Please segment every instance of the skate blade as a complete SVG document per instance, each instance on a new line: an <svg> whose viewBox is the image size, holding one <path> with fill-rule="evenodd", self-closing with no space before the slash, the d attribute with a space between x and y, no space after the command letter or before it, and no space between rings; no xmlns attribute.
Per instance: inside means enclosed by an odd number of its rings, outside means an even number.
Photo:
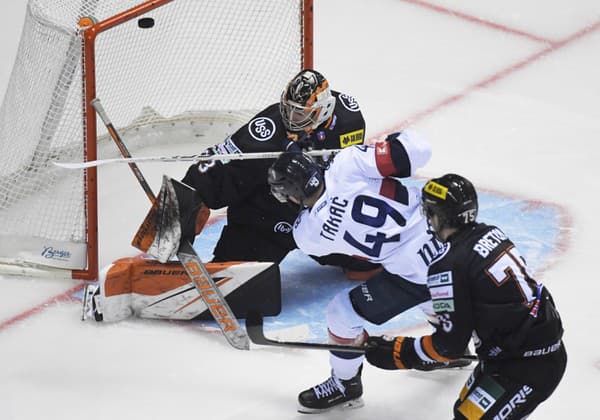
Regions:
<svg viewBox="0 0 600 420"><path fill-rule="evenodd" d="M303 405L298 405L297 412L304 414L316 414L325 412L336 411L340 411L359 408L364 406L364 402L361 396L359 398L347 401L341 404L336 405L330 408L320 409L314 409L302 406Z"/></svg>

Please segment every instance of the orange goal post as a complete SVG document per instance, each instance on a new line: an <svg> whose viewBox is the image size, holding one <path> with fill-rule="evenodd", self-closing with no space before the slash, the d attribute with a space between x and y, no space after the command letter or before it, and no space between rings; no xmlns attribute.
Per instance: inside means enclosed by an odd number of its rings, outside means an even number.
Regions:
<svg viewBox="0 0 600 420"><path fill-rule="evenodd" d="M193 143L197 154L205 147L221 141L262 108L277 101L286 83L302 68L312 67L312 0L29 0L18 52L0 110L0 273L96 280L98 275L98 169L66 170L52 164L56 161L85 161L119 156L103 124L99 124L90 100L100 98L130 150L174 140Z"/></svg>

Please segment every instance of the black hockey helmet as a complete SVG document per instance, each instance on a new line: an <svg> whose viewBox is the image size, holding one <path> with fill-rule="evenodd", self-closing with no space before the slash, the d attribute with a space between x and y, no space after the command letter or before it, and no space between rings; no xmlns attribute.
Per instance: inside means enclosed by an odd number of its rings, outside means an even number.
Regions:
<svg viewBox="0 0 600 420"><path fill-rule="evenodd" d="M312 69L306 69L299 72L288 84L282 94L280 102L280 111L284 124L288 130L295 132L308 129L313 130L328 120L332 115L335 107L336 99L331 93L328 82L322 74Z"/></svg>
<svg viewBox="0 0 600 420"><path fill-rule="evenodd" d="M323 172L319 165L309 156L303 153L291 152L285 152L272 165L268 171L268 181L272 195L281 202L285 203L291 201L306 207L305 203L310 198L314 196L324 184Z"/></svg>
<svg viewBox="0 0 600 420"><path fill-rule="evenodd" d="M470 225L476 221L478 210L478 201L476 192L472 183L464 177L454 174L446 174L439 178L432 179L426 183L422 190L422 210L429 222L434 214L438 216L440 221L440 229L444 227L459 228Z"/></svg>

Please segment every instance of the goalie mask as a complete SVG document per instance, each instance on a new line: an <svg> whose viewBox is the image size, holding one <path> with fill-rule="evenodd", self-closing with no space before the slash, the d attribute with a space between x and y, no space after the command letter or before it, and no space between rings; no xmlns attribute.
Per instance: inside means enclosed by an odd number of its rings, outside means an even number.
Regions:
<svg viewBox="0 0 600 420"><path fill-rule="evenodd" d="M462 176L454 174L447 174L439 178L430 179L422 189L422 198L421 209L427 220L431 230L435 233L439 240L439 232L444 228L456 228L460 229L475 223L478 211L478 201L475 189L471 182ZM439 225L435 228L433 227L431 221L434 215L438 215Z"/></svg>
<svg viewBox="0 0 600 420"><path fill-rule="evenodd" d="M322 170L314 160L309 156L305 154L288 152L281 155L268 170L268 182L273 196L278 200L283 203L291 202L299 205L304 208L309 200L319 193L324 185L324 179Z"/></svg>
<svg viewBox="0 0 600 420"><path fill-rule="evenodd" d="M306 130L314 130L329 119L332 116L336 101L329 88L328 82L323 75L316 71L312 70L303 70L294 77L288 84L282 94L280 102L280 111L284 124L289 131L296 132Z"/></svg>

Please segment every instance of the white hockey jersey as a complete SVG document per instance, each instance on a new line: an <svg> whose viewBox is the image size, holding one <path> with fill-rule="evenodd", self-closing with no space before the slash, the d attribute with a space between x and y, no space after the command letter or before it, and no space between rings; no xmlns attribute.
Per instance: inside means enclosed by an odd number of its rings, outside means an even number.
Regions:
<svg viewBox="0 0 600 420"><path fill-rule="evenodd" d="M297 245L306 254L318 256L339 253L381 264L388 271L416 284L426 284L428 266L442 247L427 231L427 223L420 211L420 188L404 186L397 178L411 176L431 158L430 144L412 132L406 130L389 136L385 141L372 146L354 146L343 150L334 159L325 173L325 191L312 208L303 210L295 221L293 233Z"/></svg>

